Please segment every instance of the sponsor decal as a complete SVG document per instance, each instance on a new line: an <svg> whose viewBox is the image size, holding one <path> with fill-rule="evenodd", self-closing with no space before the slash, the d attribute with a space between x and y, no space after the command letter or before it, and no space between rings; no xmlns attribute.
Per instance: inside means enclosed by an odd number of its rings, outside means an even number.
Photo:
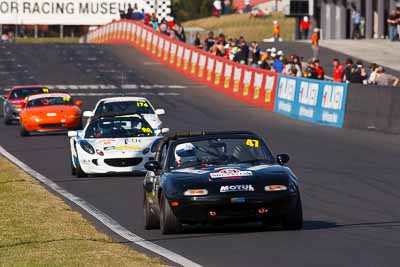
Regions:
<svg viewBox="0 0 400 267"><path fill-rule="evenodd" d="M249 184L245 185L230 185L222 186L220 187L220 191L221 193L230 192L253 192L255 191L253 186Z"/></svg>
<svg viewBox="0 0 400 267"><path fill-rule="evenodd" d="M318 83L311 83L307 81L303 81L300 83L299 102L299 103L312 106L316 106L318 97L319 85Z"/></svg>
<svg viewBox="0 0 400 267"><path fill-rule="evenodd" d="M241 79L242 73L242 69L237 67L235 67L234 72L234 77L233 77L234 79L233 92L237 93L238 91L239 93L239 84Z"/></svg>
<svg viewBox="0 0 400 267"><path fill-rule="evenodd" d="M106 151L121 150L127 150L138 151L142 150L142 147L141 146L125 145L119 145L121 146L116 146L104 147L105 152Z"/></svg>
<svg viewBox="0 0 400 267"><path fill-rule="evenodd" d="M242 171L238 169L221 169L219 172L215 173L210 173L210 177L214 179L217 178L231 178L242 177L251 176L254 174L250 171Z"/></svg>
<svg viewBox="0 0 400 267"><path fill-rule="evenodd" d="M338 110L342 109L342 105L344 97L344 86L339 86L325 85L323 91L322 108L333 109Z"/></svg>
<svg viewBox="0 0 400 267"><path fill-rule="evenodd" d="M219 85L223 67L223 62L219 61L216 62L215 73L215 79L214 81L215 85Z"/></svg>
<svg viewBox="0 0 400 267"><path fill-rule="evenodd" d="M224 88L227 89L229 88L230 84L230 82L232 74L232 69L233 71L232 65L228 64L225 65L224 78Z"/></svg>
<svg viewBox="0 0 400 267"><path fill-rule="evenodd" d="M183 169L173 170L172 172L182 173L197 174L204 174L209 172L204 170L199 170L188 168Z"/></svg>
<svg viewBox="0 0 400 267"><path fill-rule="evenodd" d="M199 61L198 76L200 78L202 78L204 74L204 71L206 64L207 57L204 55L200 55Z"/></svg>
<svg viewBox="0 0 400 267"><path fill-rule="evenodd" d="M208 59L207 66L207 81L211 81L212 77L212 74L214 67L215 60L209 57Z"/></svg>
<svg viewBox="0 0 400 267"><path fill-rule="evenodd" d="M187 48L186 48L184 52L184 64L183 68L185 71L188 70L189 63L191 55L191 49Z"/></svg>
<svg viewBox="0 0 400 267"><path fill-rule="evenodd" d="M181 63L184 51L184 47L180 46L178 46L177 59L177 67L180 67L181 65Z"/></svg>
<svg viewBox="0 0 400 267"><path fill-rule="evenodd" d="M250 82L251 84L252 74L254 72L250 71L245 71L244 73L244 77L243 81L244 85L243 90L243 96L248 96L249 92Z"/></svg>
<svg viewBox="0 0 400 267"><path fill-rule="evenodd" d="M259 73L255 73L254 80L254 90L253 99L255 100L259 98L261 88L263 79L263 74Z"/></svg>
<svg viewBox="0 0 400 267"><path fill-rule="evenodd" d="M192 54L191 63L191 74L195 74L197 63L199 55L197 52L193 52Z"/></svg>

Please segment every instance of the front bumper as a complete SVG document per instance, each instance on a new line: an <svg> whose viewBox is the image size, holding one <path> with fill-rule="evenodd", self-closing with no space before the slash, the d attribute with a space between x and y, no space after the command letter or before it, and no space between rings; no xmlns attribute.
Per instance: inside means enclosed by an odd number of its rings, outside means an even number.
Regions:
<svg viewBox="0 0 400 267"><path fill-rule="evenodd" d="M138 172L143 173L147 171L144 166L147 161L154 159L151 155L149 156L136 157L124 158L121 157L117 158L111 158L96 156L90 158L84 159L79 159L79 163L83 171L88 174L101 174L124 173L133 173ZM124 166L124 164L128 165L130 166Z"/></svg>
<svg viewBox="0 0 400 267"><path fill-rule="evenodd" d="M236 222L247 222L265 220L281 217L287 213L291 204L296 202L298 197L297 193L283 192L269 192L264 193L254 193L246 195L222 195L199 197L189 197L176 200L180 203L178 207L171 207L174 213L182 223L210 223L219 221Z"/></svg>
<svg viewBox="0 0 400 267"><path fill-rule="evenodd" d="M33 132L57 132L78 129L81 125L81 119L79 118L74 118L58 119L54 118L56 119L35 120L31 119L23 121L23 125L26 131Z"/></svg>

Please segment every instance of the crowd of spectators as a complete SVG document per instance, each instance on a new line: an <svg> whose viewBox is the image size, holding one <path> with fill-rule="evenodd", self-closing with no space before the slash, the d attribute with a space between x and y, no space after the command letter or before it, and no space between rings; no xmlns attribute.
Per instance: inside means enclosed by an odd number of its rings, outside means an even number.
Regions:
<svg viewBox="0 0 400 267"><path fill-rule="evenodd" d="M265 50L261 49L256 41L248 42L243 35L238 38L226 37L223 33L215 34L211 31L204 37L197 33L193 43L194 46L215 56L222 57L237 63L242 64L249 65L253 67L272 71L286 75L291 76L322 80L326 79L325 70L319 61L319 28L314 28L311 38L311 44L313 52L313 58L307 62L304 62L303 58L295 54L287 55L281 50L272 47ZM339 59L332 59L333 70L332 77L328 78L338 82L367 84L388 85L395 86L399 85L399 79L391 75L386 73L383 67L373 64L367 69L361 61L354 62L351 58L346 59L343 66ZM179 23L175 22L174 18L170 17L166 19L159 20L155 14L148 14L143 11L138 11L136 4L133 8L130 6L124 17L129 19L140 20L146 25L154 30L181 42L186 42L186 37L184 27ZM308 17L304 17L301 25L303 38L307 39L311 26L309 22ZM274 21L275 26L280 24Z"/></svg>

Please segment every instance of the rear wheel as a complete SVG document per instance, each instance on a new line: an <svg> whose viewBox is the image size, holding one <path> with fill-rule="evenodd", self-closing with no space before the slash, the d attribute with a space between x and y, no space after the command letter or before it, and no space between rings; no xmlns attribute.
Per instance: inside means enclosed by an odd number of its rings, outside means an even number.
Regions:
<svg viewBox="0 0 400 267"><path fill-rule="evenodd" d="M162 195L160 206L160 225L161 233L164 234L174 234L182 232L183 228L182 224L180 223L178 219L172 211L172 210L168 202L168 201L164 195Z"/></svg>
<svg viewBox="0 0 400 267"><path fill-rule="evenodd" d="M153 213L151 211L150 205L146 196L144 196L144 202L143 204L145 229L147 230L158 229L160 228L160 221L158 217Z"/></svg>
<svg viewBox="0 0 400 267"><path fill-rule="evenodd" d="M25 137L29 136L30 134L28 130L27 132L23 126L22 127L20 131L20 136Z"/></svg>
<svg viewBox="0 0 400 267"><path fill-rule="evenodd" d="M302 207L300 195L299 195L296 201L293 202L290 206L287 215L283 218L282 223L283 228L286 230L300 230L303 226L303 220Z"/></svg>

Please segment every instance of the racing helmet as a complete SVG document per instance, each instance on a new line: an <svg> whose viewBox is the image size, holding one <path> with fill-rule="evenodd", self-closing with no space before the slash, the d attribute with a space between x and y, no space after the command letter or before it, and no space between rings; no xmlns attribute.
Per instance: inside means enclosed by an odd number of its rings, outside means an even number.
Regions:
<svg viewBox="0 0 400 267"><path fill-rule="evenodd" d="M190 162L197 161L197 157L195 149L195 146L191 143L184 143L176 146L175 151L175 160L179 167L180 166L188 162Z"/></svg>

